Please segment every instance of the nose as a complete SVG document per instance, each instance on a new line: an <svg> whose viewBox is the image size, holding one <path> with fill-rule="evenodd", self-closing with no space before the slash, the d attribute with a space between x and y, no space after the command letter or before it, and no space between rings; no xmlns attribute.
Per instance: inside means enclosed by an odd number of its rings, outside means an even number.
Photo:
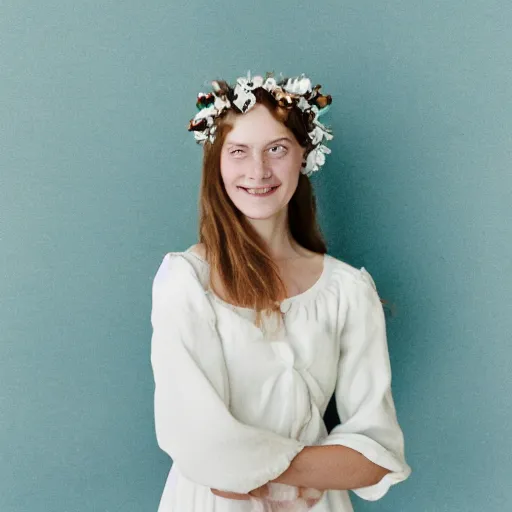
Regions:
<svg viewBox="0 0 512 512"><path fill-rule="evenodd" d="M251 168L250 177L257 180L264 178L268 176L268 164L262 155L255 155L252 163Z"/></svg>

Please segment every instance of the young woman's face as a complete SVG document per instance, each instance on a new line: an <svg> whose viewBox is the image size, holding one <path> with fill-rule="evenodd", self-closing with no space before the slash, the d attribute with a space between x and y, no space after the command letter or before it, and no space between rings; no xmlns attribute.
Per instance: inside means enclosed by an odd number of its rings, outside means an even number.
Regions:
<svg viewBox="0 0 512 512"><path fill-rule="evenodd" d="M237 208L247 217L255 219L264 219L275 215L287 206L297 187L302 162L305 149L300 146L293 134L288 128L274 118L265 105L258 103L244 114L229 115L229 120L233 125L224 142L221 153L221 174L226 191ZM269 187L278 187L268 195L253 195L244 189L264 189Z"/></svg>

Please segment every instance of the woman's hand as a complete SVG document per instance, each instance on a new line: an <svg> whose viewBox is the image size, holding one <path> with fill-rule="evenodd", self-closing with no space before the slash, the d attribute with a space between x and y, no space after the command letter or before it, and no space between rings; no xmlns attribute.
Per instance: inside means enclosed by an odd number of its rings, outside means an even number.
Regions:
<svg viewBox="0 0 512 512"><path fill-rule="evenodd" d="M252 497L263 498L268 495L268 489L267 484L265 484L258 488L254 489L246 494L236 493L223 491L211 488L211 491L214 495L225 498L229 499L240 500L248 500Z"/></svg>
<svg viewBox="0 0 512 512"><path fill-rule="evenodd" d="M323 495L325 491L318 490L313 488L299 487L299 498L303 499L309 508L311 508L319 502Z"/></svg>
<svg viewBox="0 0 512 512"><path fill-rule="evenodd" d="M211 491L214 495L225 498L229 499L240 500L249 500L251 496L248 494L244 494L229 492L222 491L215 489L212 488Z"/></svg>

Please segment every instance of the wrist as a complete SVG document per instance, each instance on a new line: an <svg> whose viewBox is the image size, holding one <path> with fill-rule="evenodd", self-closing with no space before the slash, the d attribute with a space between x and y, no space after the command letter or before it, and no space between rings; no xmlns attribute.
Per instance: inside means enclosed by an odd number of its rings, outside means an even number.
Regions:
<svg viewBox="0 0 512 512"><path fill-rule="evenodd" d="M311 459L313 452L317 446L306 446L294 457L286 471L270 482L292 485L299 487L308 487L307 476L308 478L308 468L311 463Z"/></svg>

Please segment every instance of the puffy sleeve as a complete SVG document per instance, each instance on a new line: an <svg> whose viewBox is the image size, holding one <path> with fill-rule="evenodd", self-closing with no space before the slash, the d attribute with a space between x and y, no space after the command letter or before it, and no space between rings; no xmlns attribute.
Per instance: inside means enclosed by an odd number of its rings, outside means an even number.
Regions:
<svg viewBox="0 0 512 512"><path fill-rule="evenodd" d="M305 446L296 440L283 437L275 433L242 423L231 414L229 408L229 383L221 344L215 322L215 314L192 264L179 253L166 253L153 281L151 319L152 328L151 347L151 362L155 386L154 399L155 429L158 446L170 456L179 469L188 479L208 487L231 492L246 493L276 478L288 468L292 460Z"/></svg>
<svg viewBox="0 0 512 512"><path fill-rule="evenodd" d="M338 369L338 378L335 390L335 399L338 413L341 423L332 430L322 444L347 446L359 452L373 462L390 470L377 484L352 490L360 498L371 501L378 500L386 494L391 486L408 478L412 471L404 457L404 437L398 422L391 387L392 376L387 341L384 311L372 276L362 267L359 274L347 288L348 307L341 335L341 351Z"/></svg>

